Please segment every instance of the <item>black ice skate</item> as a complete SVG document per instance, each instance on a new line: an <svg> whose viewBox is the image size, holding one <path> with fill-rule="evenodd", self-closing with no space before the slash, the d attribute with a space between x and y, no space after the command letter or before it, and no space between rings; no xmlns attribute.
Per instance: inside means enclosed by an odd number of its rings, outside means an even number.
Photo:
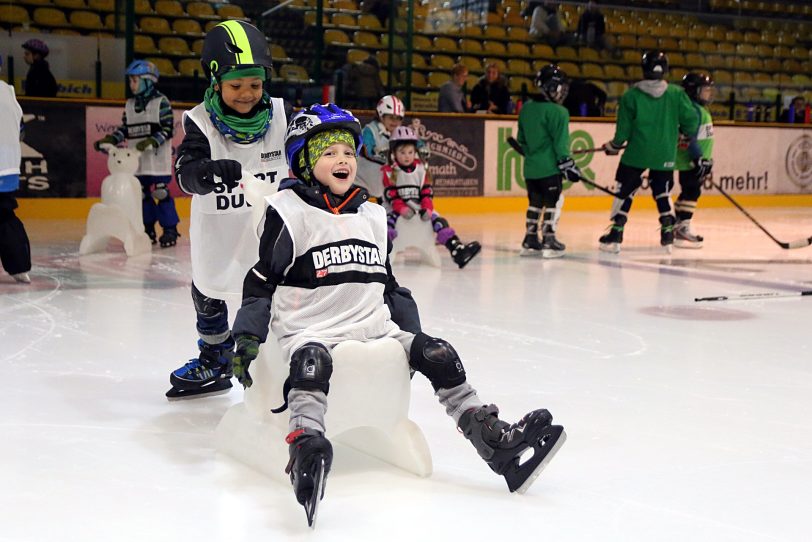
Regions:
<svg viewBox="0 0 812 542"><path fill-rule="evenodd" d="M304 506L309 527L315 528L319 502L324 497L326 478L330 471L333 455L332 447L329 441L324 437L322 432L309 428L302 428L291 433L285 438L289 446L290 460L284 471L289 474L297 501Z"/></svg>
<svg viewBox="0 0 812 542"><path fill-rule="evenodd" d="M494 405L489 405L466 411L459 420L459 428L494 472L504 476L510 491L524 494L566 440L566 434L562 426L551 425L552 417L547 410L536 410L527 414L517 423L512 425L498 419L498 408ZM528 449L532 449L532 457L525 457Z"/></svg>
<svg viewBox="0 0 812 542"><path fill-rule="evenodd" d="M145 232L148 236L150 238L152 245L157 244L157 235L156 233L154 224L149 224L151 225L145 225Z"/></svg>
<svg viewBox="0 0 812 542"><path fill-rule="evenodd" d="M198 344L200 351L199 357L192 359L182 367L172 372L170 376L171 389L165 393L168 400L174 400L219 395L227 392L232 386L230 379L233 375L231 361L233 356L234 340L229 336L228 340L216 345L211 345L199 339Z"/></svg>
<svg viewBox="0 0 812 542"><path fill-rule="evenodd" d="M602 251L616 254L620 253L620 246L623 241L623 235L624 225L622 224L612 223L605 234L599 238L599 249Z"/></svg>
<svg viewBox="0 0 812 542"><path fill-rule="evenodd" d="M661 225L660 230L660 242L667 252L671 252L674 241L674 229L675 217L671 215L664 216L660 216L659 220Z"/></svg>
<svg viewBox="0 0 812 542"><path fill-rule="evenodd" d="M684 220L677 223L674 228L674 246L680 248L688 248L697 249L702 248L704 239L703 236L694 233L691 228L691 220Z"/></svg>
<svg viewBox="0 0 812 542"><path fill-rule="evenodd" d="M481 250L481 246L479 242L473 241L467 244L463 244L456 236L445 243L451 254L452 258L459 268L465 267L470 260L474 258Z"/></svg>
<svg viewBox="0 0 812 542"><path fill-rule="evenodd" d="M175 227L165 227L163 232L159 239L160 246L163 248L171 247L176 245L177 239L180 235Z"/></svg>
<svg viewBox="0 0 812 542"><path fill-rule="evenodd" d="M542 245L538 238L537 234L535 232L526 234L522 243L522 251L520 252L520 256L538 256L542 255Z"/></svg>
<svg viewBox="0 0 812 542"><path fill-rule="evenodd" d="M542 258L555 258L562 257L565 252L566 246L557 240L554 233L545 233L542 238Z"/></svg>

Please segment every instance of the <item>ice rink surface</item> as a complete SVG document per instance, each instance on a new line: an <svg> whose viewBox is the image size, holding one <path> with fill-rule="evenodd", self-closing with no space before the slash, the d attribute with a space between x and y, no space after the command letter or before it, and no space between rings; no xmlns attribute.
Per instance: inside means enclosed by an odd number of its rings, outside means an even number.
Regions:
<svg viewBox="0 0 812 542"><path fill-rule="evenodd" d="M426 332L449 340L462 355L470 382L512 422L531 409L546 407L567 430L569 440L525 496L509 494L504 481L489 470L439 406L425 378L413 379L411 416L425 432L434 460L434 474L424 480L339 446L314 533L290 489L215 451L213 431L224 412L243 397L238 386L225 396L170 403L164 398L170 372L196 353L196 335L191 301L188 235L175 247L128 260L119 245L102 254L78 257L84 222L27 220L34 258L31 286L18 285L6 274L0 275L0 364L5 380L0 401L0 542L79 541L415 541L419 540L680 541L809 540L812 490L812 296L697 303L694 297L772 292L791 293L812 289L812 248L783 251L733 208L701 210L694 223L707 240L703 249L661 253L655 213L633 209L621 255L600 254L596 246L609 214L565 211L558 237L569 246L566 258L556 260L518 258L524 219L523 215L448 216L464 240L479 239L485 248L466 270L457 270L443 248L442 270L398 259L393 267L400 282L414 291ZM755 208L751 210L776 237L786 242L812 235L812 209Z"/></svg>

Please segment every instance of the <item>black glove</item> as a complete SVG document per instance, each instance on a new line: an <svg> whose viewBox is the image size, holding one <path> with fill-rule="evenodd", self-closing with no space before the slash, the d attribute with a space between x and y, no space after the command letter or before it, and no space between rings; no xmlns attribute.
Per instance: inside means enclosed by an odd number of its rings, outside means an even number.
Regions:
<svg viewBox="0 0 812 542"><path fill-rule="evenodd" d="M705 158L700 158L695 160L696 170L695 168L696 174L699 179L703 179L711 174L712 169L713 165L713 160Z"/></svg>
<svg viewBox="0 0 812 542"><path fill-rule="evenodd" d="M580 181L582 174L581 170L576 165L574 160L570 157L558 161L558 167L562 175L564 175L567 180L574 183Z"/></svg>
<svg viewBox="0 0 812 542"><path fill-rule="evenodd" d="M138 151L142 152L149 148L149 147L153 147L157 148L159 145L158 140L150 136L137 143L135 147Z"/></svg>
<svg viewBox="0 0 812 542"><path fill-rule="evenodd" d="M253 360L257 357L259 348L259 338L253 335L237 335L235 340L236 344L236 351L232 361L233 373L240 383L246 388L250 387L253 382L250 374L248 370Z"/></svg>
<svg viewBox="0 0 812 542"><path fill-rule="evenodd" d="M94 150L101 152L107 152L101 148L102 145L109 144L114 146L117 144L117 140L111 135L108 135L98 140L93 143Z"/></svg>
<svg viewBox="0 0 812 542"><path fill-rule="evenodd" d="M603 145L604 152L608 155L616 155L620 153L621 147L614 144L612 140Z"/></svg>
<svg viewBox="0 0 812 542"><path fill-rule="evenodd" d="M217 184L217 181L213 179L214 176L219 177L221 183L225 184L228 188L232 189L239 185L239 181L242 177L242 168L239 161L227 159L209 161L207 165L207 171L211 176L212 183Z"/></svg>

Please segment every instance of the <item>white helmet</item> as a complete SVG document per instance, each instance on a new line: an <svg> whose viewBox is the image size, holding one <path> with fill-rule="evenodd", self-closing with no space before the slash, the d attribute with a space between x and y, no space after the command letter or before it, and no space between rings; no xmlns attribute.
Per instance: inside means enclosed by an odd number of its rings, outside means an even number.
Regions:
<svg viewBox="0 0 812 542"><path fill-rule="evenodd" d="M376 107L376 111L380 119L382 119L384 115L392 115L402 117L404 116L404 106L402 101L394 95L386 95L379 100Z"/></svg>

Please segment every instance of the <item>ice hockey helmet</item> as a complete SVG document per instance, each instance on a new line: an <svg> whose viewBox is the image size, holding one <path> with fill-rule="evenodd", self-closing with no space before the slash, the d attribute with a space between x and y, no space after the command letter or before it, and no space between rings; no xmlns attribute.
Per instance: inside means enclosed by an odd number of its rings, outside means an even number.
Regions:
<svg viewBox="0 0 812 542"><path fill-rule="evenodd" d="M659 80L664 79L665 75L668 71L668 60L666 55L663 51L657 50L643 52L642 59L642 69L644 78L650 80Z"/></svg>
<svg viewBox="0 0 812 542"><path fill-rule="evenodd" d="M221 76L232 69L258 67L264 68L269 79L272 66L272 60L267 41L265 35L256 27L246 22L238 20L227 20L216 25L206 34L201 55L201 63L207 78L214 78L219 80Z"/></svg>
<svg viewBox="0 0 812 542"><path fill-rule="evenodd" d="M568 79L564 71L560 69L558 65L554 64L548 64L540 69L536 75L534 81L535 86L549 99L559 104L563 102L566 97L569 90L569 84Z"/></svg>
<svg viewBox="0 0 812 542"><path fill-rule="evenodd" d="M710 100L704 100L700 97L702 88L709 87L714 85L713 79L708 74L700 72L689 72L682 78L682 86L685 90L686 94L693 100L704 105L710 102Z"/></svg>

